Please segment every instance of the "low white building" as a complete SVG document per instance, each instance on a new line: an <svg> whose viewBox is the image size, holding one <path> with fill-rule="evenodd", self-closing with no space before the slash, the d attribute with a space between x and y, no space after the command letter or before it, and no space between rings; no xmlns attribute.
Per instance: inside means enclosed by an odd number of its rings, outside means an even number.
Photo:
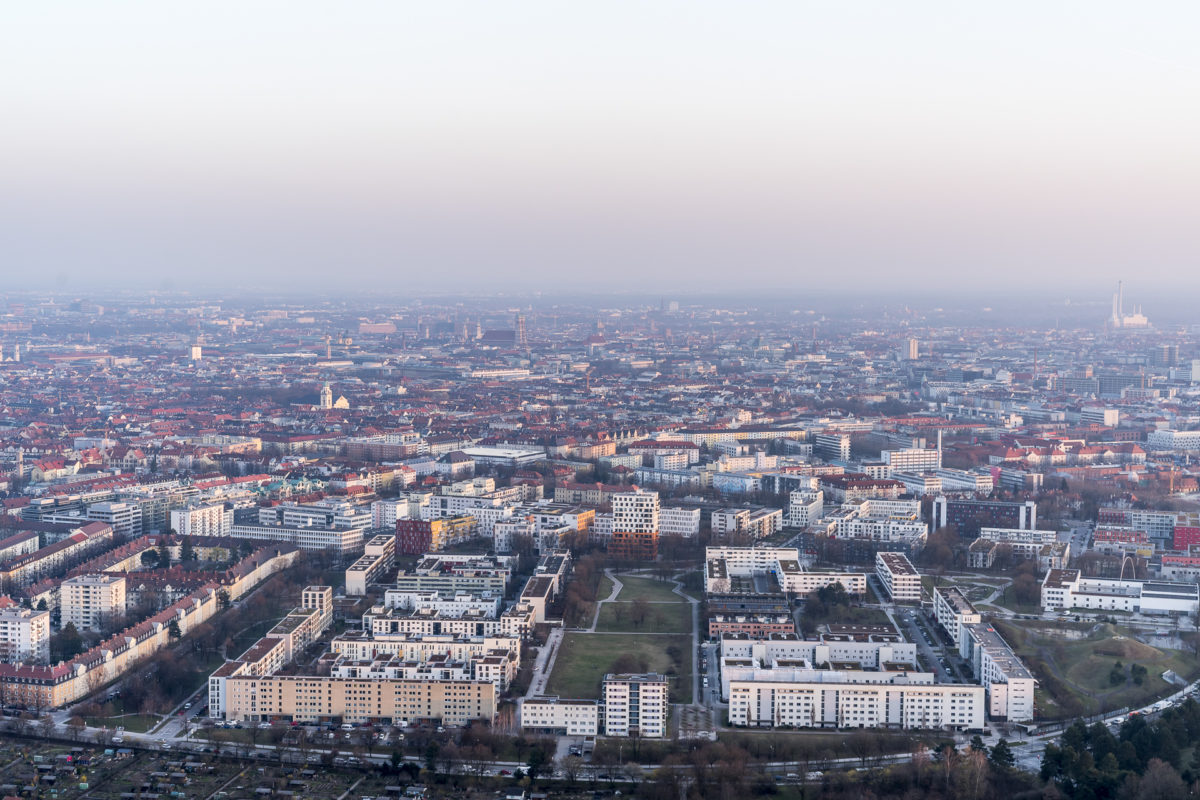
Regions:
<svg viewBox="0 0 1200 800"><path fill-rule="evenodd" d="M570 699L561 699L557 697L535 697L524 700L520 706L520 730L541 734L594 737L599 734L600 722L600 704L594 700Z"/></svg>
<svg viewBox="0 0 1200 800"><path fill-rule="evenodd" d="M840 583L848 594L861 597L867 593L867 577L865 573L850 573L819 571L808 571L801 562L781 560L778 567L777 578L783 592L803 597L835 583Z"/></svg>
<svg viewBox="0 0 1200 800"><path fill-rule="evenodd" d="M799 561L799 549L792 547L761 547L708 546L705 552L705 558L709 561L716 559L724 560L732 574L749 574L775 571L780 560Z"/></svg>
<svg viewBox="0 0 1200 800"><path fill-rule="evenodd" d="M1200 588L1197 584L1159 581L1119 580L1083 577L1077 569L1056 569L1048 571L1043 581L1041 597L1043 608L1047 610L1076 608L1099 610L1112 610L1148 614L1195 614L1200 606Z"/></svg>
<svg viewBox="0 0 1200 800"><path fill-rule="evenodd" d="M724 636L721 641L721 656L723 668L725 662L751 662L759 668L786 661L802 661L816 665L840 663L853 663L865 670L879 670L889 664L903 664L911 667L917 665L917 649L915 644L902 641L896 635L896 641L821 640L801 640L793 634L781 634L766 638L743 636ZM722 697L728 697L728 679L722 671Z"/></svg>
<svg viewBox="0 0 1200 800"><path fill-rule="evenodd" d="M294 545L300 549L331 552L340 557L360 552L363 547L365 526L360 528L335 528L327 529L314 526L305 526L253 524L234 524L230 535L236 538L243 538L261 542L269 542Z"/></svg>

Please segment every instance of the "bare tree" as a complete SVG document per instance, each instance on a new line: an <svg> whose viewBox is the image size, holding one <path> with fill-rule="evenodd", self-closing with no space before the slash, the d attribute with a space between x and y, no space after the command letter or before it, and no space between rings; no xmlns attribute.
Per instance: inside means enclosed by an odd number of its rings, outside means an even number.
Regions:
<svg viewBox="0 0 1200 800"><path fill-rule="evenodd" d="M76 715L69 718L65 724L72 737L77 740L81 740L86 728L86 721L81 717Z"/></svg>
<svg viewBox="0 0 1200 800"><path fill-rule="evenodd" d="M561 761L561 767L568 780L571 785L575 784L584 761L579 756L573 755L569 755Z"/></svg>

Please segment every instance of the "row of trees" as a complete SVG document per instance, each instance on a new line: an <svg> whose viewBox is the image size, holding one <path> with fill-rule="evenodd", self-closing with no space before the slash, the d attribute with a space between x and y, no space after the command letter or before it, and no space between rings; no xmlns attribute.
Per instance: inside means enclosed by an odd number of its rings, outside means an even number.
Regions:
<svg viewBox="0 0 1200 800"><path fill-rule="evenodd" d="M1064 732L1060 745L1047 744L1043 758L1040 776L1070 797L1101 800L1105 798L1130 798L1150 800L1172 800L1189 796L1189 785L1194 793L1200 792L1200 758L1195 754L1200 743L1200 705L1190 699L1181 706L1167 710L1153 723L1139 715L1128 718L1115 735L1105 724L1097 722L1089 727L1078 721ZM1194 754L1185 761L1184 755L1189 752Z"/></svg>

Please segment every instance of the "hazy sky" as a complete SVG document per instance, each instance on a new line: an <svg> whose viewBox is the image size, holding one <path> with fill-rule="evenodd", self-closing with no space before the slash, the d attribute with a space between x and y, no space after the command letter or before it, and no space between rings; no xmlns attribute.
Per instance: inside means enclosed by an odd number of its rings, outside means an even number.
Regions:
<svg viewBox="0 0 1200 800"><path fill-rule="evenodd" d="M1199 288L1200 204L1200 4L1193 2L751 2L449 2L254 2L34 2L8 2L0 13L0 271L7 285L83 287L111 277L178 286L218 282L466 287L764 287L789 292L841 284L866 287L1089 285L1102 296L1120 276L1142 297L1157 283Z"/></svg>

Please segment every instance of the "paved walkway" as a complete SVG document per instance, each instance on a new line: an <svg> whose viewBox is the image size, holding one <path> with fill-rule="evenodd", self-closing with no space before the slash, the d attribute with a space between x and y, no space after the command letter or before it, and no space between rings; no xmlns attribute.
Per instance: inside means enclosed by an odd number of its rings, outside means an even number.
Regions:
<svg viewBox="0 0 1200 800"><path fill-rule="evenodd" d="M534 661L532 676L529 687L524 697L526 699L544 694L547 682L563 640L564 631L561 627L551 628L545 645L541 647Z"/></svg>
<svg viewBox="0 0 1200 800"><path fill-rule="evenodd" d="M612 581L613 587L608 597L597 600L594 616L591 625L586 630L593 633L596 632L598 621L603 604L615 601L623 587L622 583L611 568L605 570L605 575Z"/></svg>

